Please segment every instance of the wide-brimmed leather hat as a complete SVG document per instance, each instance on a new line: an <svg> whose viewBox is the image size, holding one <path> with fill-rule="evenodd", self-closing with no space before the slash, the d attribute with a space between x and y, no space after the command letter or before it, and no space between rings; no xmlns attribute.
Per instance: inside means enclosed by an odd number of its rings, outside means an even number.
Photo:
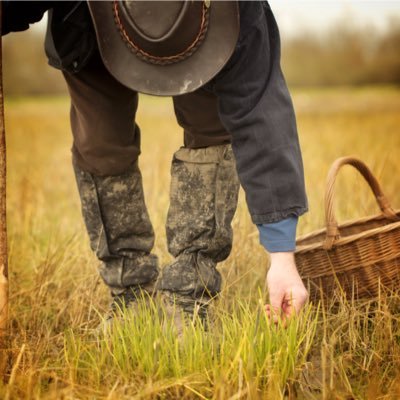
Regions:
<svg viewBox="0 0 400 400"><path fill-rule="evenodd" d="M88 1L89 7L95 27L99 48L104 64L113 76L127 87L140 92L157 95L178 95L196 90L215 76L223 67L233 53L239 35L239 16L237 1L116 1Z"/></svg>

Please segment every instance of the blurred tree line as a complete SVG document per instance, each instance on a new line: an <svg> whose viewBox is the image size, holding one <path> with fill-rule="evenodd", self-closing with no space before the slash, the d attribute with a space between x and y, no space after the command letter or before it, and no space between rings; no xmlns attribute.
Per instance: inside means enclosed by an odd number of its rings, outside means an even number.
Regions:
<svg viewBox="0 0 400 400"><path fill-rule="evenodd" d="M24 95L33 95L56 94L66 93L66 87L61 72L47 65L47 59L44 50L44 32L31 29L23 32L11 33L3 37L3 73L4 91L5 95L19 96Z"/></svg>
<svg viewBox="0 0 400 400"><path fill-rule="evenodd" d="M400 84L400 19L393 19L388 22L388 27L384 32L380 32L372 27L365 26L356 28L351 25L351 21L339 24L329 29L319 36L314 33L304 33L283 43L282 64L289 84L293 86L319 86L342 85L389 84Z"/></svg>
<svg viewBox="0 0 400 400"><path fill-rule="evenodd" d="M292 86L362 85L367 84L400 84L400 19L393 19L388 23L388 27L383 33L370 27L356 28L352 26L350 22L339 24L321 33L311 32L303 32L295 37L283 38L282 62L288 83ZM44 33L39 30L31 30L24 32L10 34L3 38L3 55L4 87L6 95L29 95L66 93L66 86L60 72L47 65L47 61L43 48Z"/></svg>

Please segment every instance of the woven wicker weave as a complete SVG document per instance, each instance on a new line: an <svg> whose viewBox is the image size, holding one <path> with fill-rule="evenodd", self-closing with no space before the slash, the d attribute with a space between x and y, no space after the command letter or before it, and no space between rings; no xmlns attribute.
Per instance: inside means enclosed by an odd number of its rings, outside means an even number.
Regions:
<svg viewBox="0 0 400 400"><path fill-rule="evenodd" d="M357 298L373 297L377 295L379 288L379 281L383 286L393 288L399 285L400 281L400 210L394 211L382 191L378 182L369 169L361 160L351 157L343 157L334 162L328 174L326 187L325 204L326 228L312 233L297 239L296 261L300 274L309 288L311 299L317 299L323 296L330 297L335 289L340 285L348 297L353 296ZM359 171L371 187L382 213L377 215L349 221L338 226L333 209L335 181L340 168L345 165L351 165Z"/></svg>

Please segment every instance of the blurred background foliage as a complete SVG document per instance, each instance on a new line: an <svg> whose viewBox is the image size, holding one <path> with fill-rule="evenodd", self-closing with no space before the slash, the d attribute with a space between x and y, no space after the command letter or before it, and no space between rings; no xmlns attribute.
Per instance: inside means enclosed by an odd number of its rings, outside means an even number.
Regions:
<svg viewBox="0 0 400 400"><path fill-rule="evenodd" d="M40 30L32 29L26 31L13 33L6 35L3 39L3 72L4 90L5 96L44 95L66 93L66 85L60 72L47 64L47 58L44 51L44 32Z"/></svg>
<svg viewBox="0 0 400 400"><path fill-rule="evenodd" d="M320 34L305 32L287 40L283 40L283 47L282 62L289 85L294 86L322 86L345 85L390 84L400 84L400 18L394 18L388 21L387 29L382 32L371 26L355 27L349 21L345 23L339 23Z"/></svg>
<svg viewBox="0 0 400 400"><path fill-rule="evenodd" d="M400 17L392 17L387 23L387 27L383 31L367 25L361 26L353 24L351 20L339 21L321 31L304 30L294 35L286 36L282 34L282 63L289 85L295 87L351 85L390 84L400 84ZM5 36L3 43L4 83L6 95L18 96L25 95L60 94L67 90L60 73L47 65L47 60L43 49L44 29L29 29L31 30Z"/></svg>

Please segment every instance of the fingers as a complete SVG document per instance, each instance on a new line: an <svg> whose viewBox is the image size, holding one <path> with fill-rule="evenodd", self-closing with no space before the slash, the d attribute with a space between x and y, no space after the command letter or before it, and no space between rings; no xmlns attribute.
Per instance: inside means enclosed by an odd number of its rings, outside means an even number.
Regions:
<svg viewBox="0 0 400 400"><path fill-rule="evenodd" d="M290 318L292 316L296 314L300 311L302 307L299 303L295 298L291 297L290 299L286 300L283 301L282 306L282 310L285 316Z"/></svg>
<svg viewBox="0 0 400 400"><path fill-rule="evenodd" d="M279 309L273 309L270 304L266 304L265 307L265 311L267 315L267 316L270 320L272 322L275 324L279 324L278 323L281 318L281 313Z"/></svg>
<svg viewBox="0 0 400 400"><path fill-rule="evenodd" d="M270 290L270 297L269 295L270 304L266 304L266 311L268 316L271 320L272 322L277 323L281 317L283 301L284 297L284 292L274 290Z"/></svg>
<svg viewBox="0 0 400 400"><path fill-rule="evenodd" d="M306 302L308 297L308 293L305 289L301 287L288 294L286 293L276 293L272 292L270 295L270 304L265 304L265 310L268 317L275 325L280 321L286 326L287 321L292 317L300 312Z"/></svg>

